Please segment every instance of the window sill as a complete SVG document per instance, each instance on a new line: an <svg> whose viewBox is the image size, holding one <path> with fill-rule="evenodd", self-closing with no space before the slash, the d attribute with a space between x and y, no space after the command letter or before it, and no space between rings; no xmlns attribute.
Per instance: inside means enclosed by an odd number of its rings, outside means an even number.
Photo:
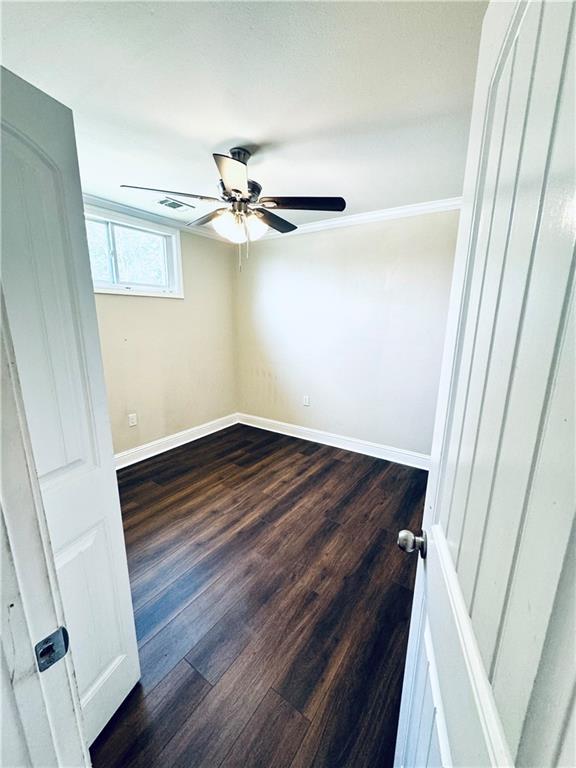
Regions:
<svg viewBox="0 0 576 768"><path fill-rule="evenodd" d="M184 294L180 292L157 291L149 290L144 290L116 288L110 288L98 287L94 286L94 293L99 294L106 294L122 296L133 296L168 299L184 299Z"/></svg>

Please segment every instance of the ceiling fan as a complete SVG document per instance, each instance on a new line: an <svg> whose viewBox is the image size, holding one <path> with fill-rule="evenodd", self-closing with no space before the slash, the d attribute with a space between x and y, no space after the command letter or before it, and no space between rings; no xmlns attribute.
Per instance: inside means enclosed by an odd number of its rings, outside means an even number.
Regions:
<svg viewBox="0 0 576 768"><path fill-rule="evenodd" d="M346 204L342 197L296 197L260 196L262 188L259 183L248 178L248 161L251 155L250 151L242 147L235 147L230 150L230 156L222 154L212 154L220 176L219 186L220 194L219 198L182 192L128 185L120 185L125 188L146 190L198 200L227 204L193 221L189 222L187 226L199 226L211 223L214 228L219 234L232 242L239 244L255 240L263 236L269 227L281 233L288 233L298 228L294 225L271 211L285 209L323 211L344 211ZM185 202L188 207L196 207Z"/></svg>

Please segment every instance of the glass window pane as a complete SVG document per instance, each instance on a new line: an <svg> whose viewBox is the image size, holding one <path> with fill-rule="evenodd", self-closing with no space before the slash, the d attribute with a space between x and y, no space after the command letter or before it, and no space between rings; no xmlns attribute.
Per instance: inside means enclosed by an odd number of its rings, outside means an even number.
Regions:
<svg viewBox="0 0 576 768"><path fill-rule="evenodd" d="M167 268L166 261L165 240L163 236L130 228L114 225L114 232L119 282L163 287L167 287Z"/></svg>
<svg viewBox="0 0 576 768"><path fill-rule="evenodd" d="M94 281L105 282L113 282L113 277L111 263L109 253L107 229L106 223L90 220L86 220L86 226L92 276Z"/></svg>

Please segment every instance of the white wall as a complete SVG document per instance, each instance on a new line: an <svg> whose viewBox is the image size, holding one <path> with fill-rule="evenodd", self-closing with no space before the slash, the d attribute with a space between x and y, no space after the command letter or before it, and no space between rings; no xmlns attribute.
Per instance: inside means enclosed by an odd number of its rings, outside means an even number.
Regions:
<svg viewBox="0 0 576 768"><path fill-rule="evenodd" d="M260 242L252 246L250 259L237 277L237 332L240 411L425 454L430 451L458 219L458 212L450 211ZM303 407L303 395L311 397L311 407Z"/></svg>
<svg viewBox="0 0 576 768"><path fill-rule="evenodd" d="M229 246L224 243L182 232L181 243L185 299L95 294L115 452L120 452L234 412L236 408L233 314L233 277L235 267ZM127 416L132 412L138 413L138 426L129 428Z"/></svg>

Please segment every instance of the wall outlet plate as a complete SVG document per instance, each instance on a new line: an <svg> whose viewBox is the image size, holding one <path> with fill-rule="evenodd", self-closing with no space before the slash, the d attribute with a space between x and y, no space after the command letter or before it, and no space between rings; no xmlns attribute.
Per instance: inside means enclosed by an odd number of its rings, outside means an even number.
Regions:
<svg viewBox="0 0 576 768"><path fill-rule="evenodd" d="M128 414L128 425L131 427L136 426L138 422L137 415L136 413L132 413Z"/></svg>
<svg viewBox="0 0 576 768"><path fill-rule="evenodd" d="M310 396L306 395L304 395L303 398L303 404L305 407L309 407L311 405L310 400Z"/></svg>

